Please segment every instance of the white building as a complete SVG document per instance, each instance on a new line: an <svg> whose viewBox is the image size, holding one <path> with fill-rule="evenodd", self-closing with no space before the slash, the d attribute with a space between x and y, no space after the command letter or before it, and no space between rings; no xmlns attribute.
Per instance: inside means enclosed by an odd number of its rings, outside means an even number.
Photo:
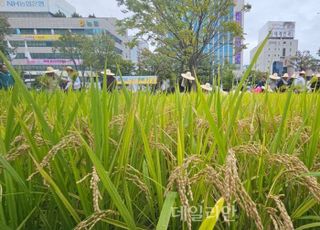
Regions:
<svg viewBox="0 0 320 230"><path fill-rule="evenodd" d="M43 14L44 16L48 13L53 14L57 13L59 11L63 13L67 16L71 16L76 10L73 6L64 0L0 0L0 9L1 15L5 15L9 17L13 14L17 16L25 17L28 14L32 13L35 15L34 16Z"/></svg>
<svg viewBox="0 0 320 230"><path fill-rule="evenodd" d="M54 49L56 41L64 34L71 33L89 36L97 35L102 33L107 34L115 41L115 51L125 59L130 59L130 51L127 46L128 38L127 34L121 36L117 31L117 19L113 18L83 18L61 17L53 17L59 11L69 16L77 10L64 0L0 0L0 15L5 15L8 19L10 26L10 33L6 38L9 44L15 48L15 56L12 60L12 65L24 71L41 71L45 70L47 66L52 66L57 69L62 69L66 66L75 64L78 65L82 63L82 60L71 61L67 55L58 52Z"/></svg>
<svg viewBox="0 0 320 230"><path fill-rule="evenodd" d="M256 70L264 72L275 73L282 74L288 72L289 74L294 71L290 68L290 64L289 60L296 55L298 48L298 40L295 39L295 22L288 22L272 21L274 22L269 22L260 30L259 35L259 45L251 50L250 55L252 60L260 44L261 44L271 30L271 34L267 42L267 43L258 59L254 68Z"/></svg>

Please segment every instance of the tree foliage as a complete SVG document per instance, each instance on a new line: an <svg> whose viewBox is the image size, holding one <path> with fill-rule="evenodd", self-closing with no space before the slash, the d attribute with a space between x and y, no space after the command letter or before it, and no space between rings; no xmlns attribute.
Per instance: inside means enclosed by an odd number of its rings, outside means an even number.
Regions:
<svg viewBox="0 0 320 230"><path fill-rule="evenodd" d="M123 59L121 55L116 52L115 43L113 39L107 34L103 34L92 36L86 36L69 33L62 36L61 36L58 42L57 41L54 50L64 54L71 60L72 60L75 66L83 71L87 69L99 71L104 69L105 63L107 64L107 68L111 69L112 71L116 72L119 66L121 73L126 75L131 73L134 68L133 62ZM81 60L83 61L81 66L77 66L77 60Z"/></svg>
<svg viewBox="0 0 320 230"><path fill-rule="evenodd" d="M73 18L82 18L82 17L79 13L75 12L70 16Z"/></svg>
<svg viewBox="0 0 320 230"><path fill-rule="evenodd" d="M162 54L185 65L191 70L196 70L200 63L223 45L232 43L235 36L242 36L242 30L239 24L230 20L226 20L230 14L230 7L234 5L234 0L178 0L174 1L170 0L117 0L120 5L124 5L130 13L130 16L121 21L121 25L123 29L138 29L135 35L136 38L146 37L159 49L156 51ZM215 47L209 45L218 34L223 42Z"/></svg>
<svg viewBox="0 0 320 230"><path fill-rule="evenodd" d="M64 13L59 10L57 10L59 11L52 15L55 17L58 17L65 18L66 16Z"/></svg>
<svg viewBox="0 0 320 230"><path fill-rule="evenodd" d="M140 61L139 59L137 74L140 75L155 75L159 77L159 81L166 80L164 79L169 79L173 83L175 82L177 77L172 73L176 72L177 67L177 63L173 62L167 57L160 53L156 52L152 52L146 49L141 52Z"/></svg>
<svg viewBox="0 0 320 230"><path fill-rule="evenodd" d="M53 49L54 52L57 52L62 53L69 59L73 62L76 69L78 70L80 66L78 66L78 60L82 60L84 55L83 43L87 40L86 39L83 35L79 35L70 33L66 33L60 37L58 41L55 42L55 46Z"/></svg>
<svg viewBox="0 0 320 230"><path fill-rule="evenodd" d="M227 63L226 63L220 68L221 74L220 72L221 82L222 86L225 91L230 91L235 83L236 78L234 73L235 69L236 69L234 65Z"/></svg>
<svg viewBox="0 0 320 230"><path fill-rule="evenodd" d="M0 17L0 49L3 53L7 53L7 48L5 40L5 36L9 33L9 28L10 26L6 18L1 16Z"/></svg>
<svg viewBox="0 0 320 230"><path fill-rule="evenodd" d="M312 56L313 55L309 52L311 51L298 51L295 57L293 57L290 59L290 63L295 69L300 70L310 70L314 71L319 70L320 60L319 60Z"/></svg>

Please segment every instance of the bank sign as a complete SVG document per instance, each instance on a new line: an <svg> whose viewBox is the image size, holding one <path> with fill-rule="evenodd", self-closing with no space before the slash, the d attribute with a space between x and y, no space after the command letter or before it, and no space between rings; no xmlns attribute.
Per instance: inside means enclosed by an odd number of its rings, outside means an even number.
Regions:
<svg viewBox="0 0 320 230"><path fill-rule="evenodd" d="M46 0L0 0L0 12L44 12L48 11L48 1Z"/></svg>

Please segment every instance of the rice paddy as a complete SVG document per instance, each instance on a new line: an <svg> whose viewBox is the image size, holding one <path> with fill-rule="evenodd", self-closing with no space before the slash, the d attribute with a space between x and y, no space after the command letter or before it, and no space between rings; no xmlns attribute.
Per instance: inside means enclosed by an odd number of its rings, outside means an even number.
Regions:
<svg viewBox="0 0 320 230"><path fill-rule="evenodd" d="M124 89L108 93L93 86L87 91L62 93L58 91L53 93L28 91L13 69L16 85L12 91L0 91L0 229L173 229L304 229L316 229L320 227L320 185L318 181L320 174L320 94L314 93L295 94L291 92L256 94L244 93L240 91L249 75L253 62L242 79L236 91L224 96L219 92L205 94L200 90L196 93L167 95L148 92L132 93Z"/></svg>
<svg viewBox="0 0 320 230"><path fill-rule="evenodd" d="M200 93L164 95L146 92L132 93L125 90L110 93L99 91L92 87L88 92L72 93L57 92L52 94L27 91L21 84L11 92L0 92L0 166L0 225L2 229L198 229L219 199L224 198L223 210L216 220L215 229L305 229L320 226L320 187L318 180L320 165L320 101L319 94L268 94L255 95L242 93L225 95Z"/></svg>

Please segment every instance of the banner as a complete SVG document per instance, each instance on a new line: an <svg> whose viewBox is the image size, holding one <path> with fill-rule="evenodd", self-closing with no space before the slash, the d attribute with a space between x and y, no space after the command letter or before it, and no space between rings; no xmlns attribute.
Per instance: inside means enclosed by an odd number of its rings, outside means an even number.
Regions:
<svg viewBox="0 0 320 230"><path fill-rule="evenodd" d="M0 0L0 12L44 12L48 11L48 1L46 0Z"/></svg>
<svg viewBox="0 0 320 230"><path fill-rule="evenodd" d="M58 39L62 36L60 35L22 35L18 37L22 38L23 40L30 41L55 41L60 40Z"/></svg>
<svg viewBox="0 0 320 230"><path fill-rule="evenodd" d="M74 65L73 61L69 59L30 59L32 60L22 59L24 60L19 60L19 65L44 65L48 66L57 65ZM77 60L75 61L77 65L81 65L82 64L82 60ZM13 64L15 64L14 62Z"/></svg>
<svg viewBox="0 0 320 230"><path fill-rule="evenodd" d="M125 85L146 85L157 84L157 76L123 76L122 79ZM122 83L122 82L120 77L116 77L118 84L121 85Z"/></svg>

